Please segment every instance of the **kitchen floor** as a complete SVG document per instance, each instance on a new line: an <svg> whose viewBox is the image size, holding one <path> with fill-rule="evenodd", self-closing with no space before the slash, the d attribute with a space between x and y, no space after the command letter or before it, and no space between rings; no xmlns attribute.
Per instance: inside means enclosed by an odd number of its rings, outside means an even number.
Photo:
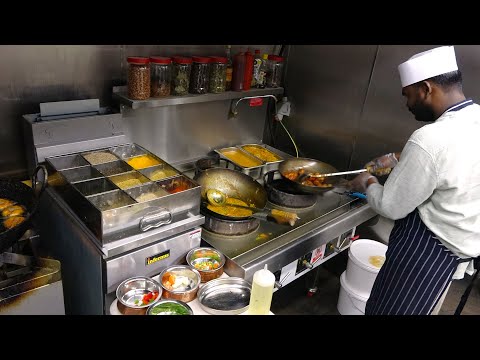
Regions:
<svg viewBox="0 0 480 360"><path fill-rule="evenodd" d="M309 289L314 286L316 270L311 271L293 282L288 284L283 288L275 292L272 300L271 311L277 315L340 315L337 310L337 304L340 287L340 276L345 269L348 261L348 251L344 251L317 267L318 273L316 282L317 290L312 296L308 296ZM440 311L439 315L453 315L463 293L472 278L467 274L463 280L455 280L452 284L442 307ZM476 282L471 292L467 302L463 310L462 315L480 315L480 280L477 278Z"/></svg>

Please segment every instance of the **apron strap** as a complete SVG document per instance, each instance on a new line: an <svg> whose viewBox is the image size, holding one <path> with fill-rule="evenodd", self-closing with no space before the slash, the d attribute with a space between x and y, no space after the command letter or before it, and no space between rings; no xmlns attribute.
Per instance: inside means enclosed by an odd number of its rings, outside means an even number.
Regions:
<svg viewBox="0 0 480 360"><path fill-rule="evenodd" d="M461 299L455 311L454 315L460 315L467 301L474 284L475 281L480 271L479 267L480 263L480 257L478 257L473 259L474 263L474 266L476 270L472 277L472 278L469 284L461 298Z"/></svg>

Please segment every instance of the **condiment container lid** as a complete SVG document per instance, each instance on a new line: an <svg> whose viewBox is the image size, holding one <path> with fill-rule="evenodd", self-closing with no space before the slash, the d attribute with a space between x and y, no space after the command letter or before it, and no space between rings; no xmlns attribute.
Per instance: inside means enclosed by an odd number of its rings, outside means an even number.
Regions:
<svg viewBox="0 0 480 360"><path fill-rule="evenodd" d="M150 56L150 62L154 63L163 64L170 64L172 61L173 60L169 57L152 56L151 58Z"/></svg>
<svg viewBox="0 0 480 360"><path fill-rule="evenodd" d="M227 59L226 57L222 57L212 56L211 58L211 62L226 63L227 63Z"/></svg>
<svg viewBox="0 0 480 360"><path fill-rule="evenodd" d="M209 57L203 57L197 56L193 56L192 58L194 62L201 63L209 63L211 62L211 58Z"/></svg>
<svg viewBox="0 0 480 360"><path fill-rule="evenodd" d="M187 57L176 56L172 58L173 60L173 62L181 64L191 64L193 60L191 59L193 58Z"/></svg>
<svg viewBox="0 0 480 360"><path fill-rule="evenodd" d="M145 57L127 57L127 61L128 63L137 64L147 64L150 62L149 58Z"/></svg>

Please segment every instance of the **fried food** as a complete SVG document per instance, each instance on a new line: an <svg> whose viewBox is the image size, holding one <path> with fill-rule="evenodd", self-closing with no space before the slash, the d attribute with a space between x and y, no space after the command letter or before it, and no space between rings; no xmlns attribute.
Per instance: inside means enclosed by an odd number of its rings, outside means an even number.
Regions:
<svg viewBox="0 0 480 360"><path fill-rule="evenodd" d="M2 214L3 217L19 216L24 214L25 211L23 207L19 205L13 205L3 209Z"/></svg>
<svg viewBox="0 0 480 360"><path fill-rule="evenodd" d="M15 204L14 202L8 199L2 198L0 198L0 210L2 210L10 206Z"/></svg>
<svg viewBox="0 0 480 360"><path fill-rule="evenodd" d="M25 217L21 216L14 216L7 218L3 223L3 225L6 227L4 228L10 229L20 224L24 221L25 221Z"/></svg>

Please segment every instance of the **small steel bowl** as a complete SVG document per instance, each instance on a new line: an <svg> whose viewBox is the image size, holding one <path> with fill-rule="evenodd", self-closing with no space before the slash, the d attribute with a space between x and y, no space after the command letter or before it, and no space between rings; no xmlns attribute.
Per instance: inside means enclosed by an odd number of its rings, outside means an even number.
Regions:
<svg viewBox="0 0 480 360"><path fill-rule="evenodd" d="M117 303L117 307L120 312L125 315L145 315L149 307L159 301L161 298L163 290L160 284L152 279L147 277L134 277L125 280L118 286L116 291ZM142 303L143 296L151 292L158 292L156 299L149 303L144 305ZM140 302L141 305L136 305L136 302Z"/></svg>
<svg viewBox="0 0 480 360"><path fill-rule="evenodd" d="M204 283L217 278L221 276L224 271L224 267L226 258L221 252L213 248L209 247L199 247L191 250L187 253L186 258L187 264L196 269L200 273L201 277L201 282ZM206 267L207 262L211 262L214 264L218 265L218 267L210 269Z"/></svg>
<svg viewBox="0 0 480 360"><path fill-rule="evenodd" d="M193 315L193 311L189 305L184 302L178 300L170 299L165 299L157 302L149 307L146 314L149 315ZM174 308L171 308L173 304Z"/></svg>
<svg viewBox="0 0 480 360"><path fill-rule="evenodd" d="M199 286L201 282L201 277L199 272L195 269L187 265L173 265L166 268L160 273L159 277L161 286L163 291L162 296L166 299L173 299L182 301L187 303L195 299ZM170 275L177 276L186 276L190 282L188 290L176 289L168 285L168 283L170 280Z"/></svg>

